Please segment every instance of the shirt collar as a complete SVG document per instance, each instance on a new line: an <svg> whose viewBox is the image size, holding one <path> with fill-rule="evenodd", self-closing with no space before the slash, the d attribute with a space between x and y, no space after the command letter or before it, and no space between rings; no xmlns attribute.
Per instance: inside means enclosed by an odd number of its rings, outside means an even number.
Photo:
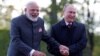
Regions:
<svg viewBox="0 0 100 56"><path fill-rule="evenodd" d="M63 26L63 27L67 25L67 27L69 23L67 22L63 19L60 21L61 26ZM77 22L75 21L73 22L72 23L73 27L77 27Z"/></svg>
<svg viewBox="0 0 100 56"><path fill-rule="evenodd" d="M65 21L65 24L67 25L71 24L69 25L72 25L72 22L68 23L70 22Z"/></svg>

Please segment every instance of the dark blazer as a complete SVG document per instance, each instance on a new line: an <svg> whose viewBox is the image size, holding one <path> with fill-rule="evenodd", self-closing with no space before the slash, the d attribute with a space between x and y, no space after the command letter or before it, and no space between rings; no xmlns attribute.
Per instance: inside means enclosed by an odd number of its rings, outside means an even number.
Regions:
<svg viewBox="0 0 100 56"><path fill-rule="evenodd" d="M38 18L37 22L34 22L30 20L25 16L27 15L22 15L20 16L19 16L13 19L11 22L10 36L11 38L10 37L10 42L7 54L7 56L29 56L29 54L32 49L39 50L40 50L40 41L42 40L46 42L48 44L56 46L58 49L59 43L56 42L53 38L49 37L45 31L44 26L44 21L40 18Z"/></svg>
<svg viewBox="0 0 100 56"><path fill-rule="evenodd" d="M87 41L86 36L86 31L85 27L82 23L74 22L73 23L71 27L69 29L68 27L65 23L65 22L66 21L62 20L56 24L52 26L51 31L51 36L57 41L61 44L66 46L69 47L69 51L70 55L68 56L82 56L82 51L86 46ZM52 47L51 48L49 44L48 46L48 51L56 56L63 56L58 52L60 51L56 48Z"/></svg>

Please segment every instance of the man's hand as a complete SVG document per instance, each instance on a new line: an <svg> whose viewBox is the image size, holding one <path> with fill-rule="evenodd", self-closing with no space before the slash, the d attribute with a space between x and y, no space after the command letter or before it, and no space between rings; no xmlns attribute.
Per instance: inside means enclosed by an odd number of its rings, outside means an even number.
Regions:
<svg viewBox="0 0 100 56"><path fill-rule="evenodd" d="M32 56L46 56L46 54L42 52L38 51L35 51Z"/></svg>
<svg viewBox="0 0 100 56"><path fill-rule="evenodd" d="M69 48L63 45L60 45L59 48L61 54L65 56L68 56L69 54Z"/></svg>

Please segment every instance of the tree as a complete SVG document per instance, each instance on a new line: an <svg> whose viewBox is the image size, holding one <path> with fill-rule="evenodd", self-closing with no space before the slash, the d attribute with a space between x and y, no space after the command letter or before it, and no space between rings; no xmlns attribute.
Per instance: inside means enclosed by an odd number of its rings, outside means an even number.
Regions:
<svg viewBox="0 0 100 56"><path fill-rule="evenodd" d="M0 6L0 22L1 28L0 26L1 29L5 29L6 27L6 29L10 27L9 26L11 19L12 13L14 9L13 5L3 5L3 4L5 0L3 0L1 5Z"/></svg>

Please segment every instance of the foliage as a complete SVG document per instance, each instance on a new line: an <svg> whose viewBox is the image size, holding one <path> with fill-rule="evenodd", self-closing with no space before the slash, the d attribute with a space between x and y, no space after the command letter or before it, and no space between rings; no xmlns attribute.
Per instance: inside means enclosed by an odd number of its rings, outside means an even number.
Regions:
<svg viewBox="0 0 100 56"><path fill-rule="evenodd" d="M8 46L9 40L9 30L0 30L0 56L6 56Z"/></svg>

